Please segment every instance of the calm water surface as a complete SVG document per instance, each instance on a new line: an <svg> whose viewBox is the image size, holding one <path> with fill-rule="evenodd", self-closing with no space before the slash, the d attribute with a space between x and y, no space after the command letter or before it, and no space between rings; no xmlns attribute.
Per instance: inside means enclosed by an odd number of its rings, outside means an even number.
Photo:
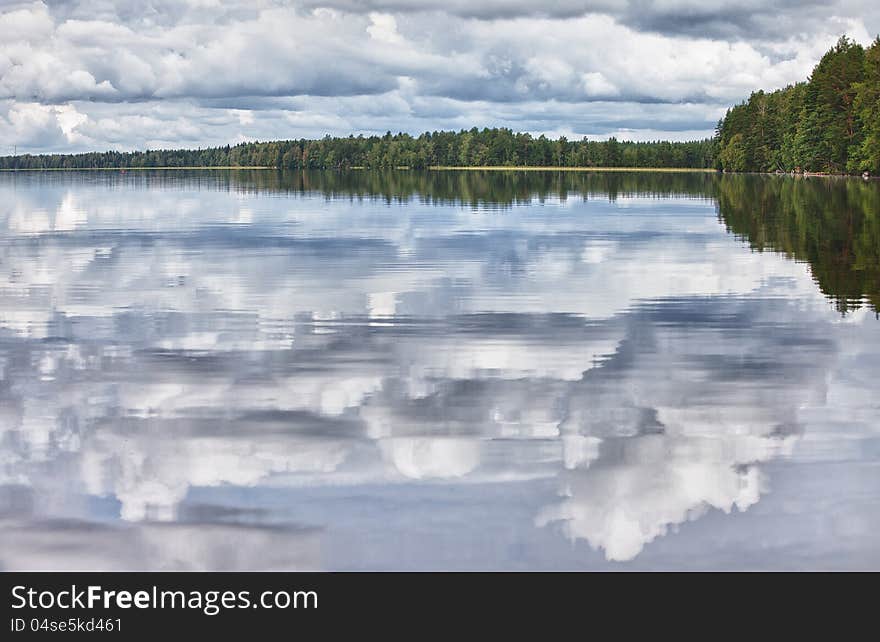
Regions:
<svg viewBox="0 0 880 642"><path fill-rule="evenodd" d="M0 174L0 569L387 569L880 568L880 234L880 183L863 181L689 174L419 173L202 172Z"/></svg>

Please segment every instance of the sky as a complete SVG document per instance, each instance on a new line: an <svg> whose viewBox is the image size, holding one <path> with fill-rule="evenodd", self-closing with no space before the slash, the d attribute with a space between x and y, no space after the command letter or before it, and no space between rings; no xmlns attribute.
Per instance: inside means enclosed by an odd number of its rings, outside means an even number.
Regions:
<svg viewBox="0 0 880 642"><path fill-rule="evenodd" d="M844 33L867 45L880 30L880 17L871 0L780 1L752 0L617 0L536 2L521 0L49 0L42 2L0 1L0 154L210 146L254 140L437 130L500 126L554 137L688 140L708 136L726 109L757 89L772 90L806 78L823 53Z"/></svg>

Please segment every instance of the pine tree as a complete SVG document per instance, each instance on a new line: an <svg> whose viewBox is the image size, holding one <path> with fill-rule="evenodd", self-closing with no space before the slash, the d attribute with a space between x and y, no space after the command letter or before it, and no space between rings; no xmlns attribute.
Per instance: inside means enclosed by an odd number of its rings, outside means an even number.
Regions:
<svg viewBox="0 0 880 642"><path fill-rule="evenodd" d="M854 172L867 170L875 174L880 174L880 38L879 36L865 53L864 76L863 80L855 85L856 93L854 104L862 131L862 140L857 144L853 145L851 152L851 159L847 169Z"/></svg>

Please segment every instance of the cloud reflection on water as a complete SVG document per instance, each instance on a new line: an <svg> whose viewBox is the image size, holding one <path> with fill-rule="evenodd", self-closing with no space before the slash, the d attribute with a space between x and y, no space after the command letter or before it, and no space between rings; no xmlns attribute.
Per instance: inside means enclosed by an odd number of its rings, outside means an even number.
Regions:
<svg viewBox="0 0 880 642"><path fill-rule="evenodd" d="M483 485L500 483L529 488L539 507L520 529L541 529L586 541L612 561L632 560L653 540L712 509L746 512L771 488L762 466L775 458L790 456L802 432L801 409L823 405L831 369L841 350L839 325L803 265L776 255L752 253L723 232L710 202L673 196L658 200L639 196L520 205L502 212L414 203L403 206L268 193L195 189L184 180L168 190L72 177L0 186L0 303L0 481L10 497L24 493L26 509L7 510L1 567L160 568L336 567L319 542L347 526L331 504L319 520L298 521L294 504L263 512L193 508L197 489L261 489L279 496L321 487L347 488L353 497L377 488L451 484L477 499ZM436 519L455 521L456 503L436 505ZM424 551L425 559L447 560L455 551ZM480 525L461 523L466 548L467 533ZM54 546L66 551L38 562Z"/></svg>

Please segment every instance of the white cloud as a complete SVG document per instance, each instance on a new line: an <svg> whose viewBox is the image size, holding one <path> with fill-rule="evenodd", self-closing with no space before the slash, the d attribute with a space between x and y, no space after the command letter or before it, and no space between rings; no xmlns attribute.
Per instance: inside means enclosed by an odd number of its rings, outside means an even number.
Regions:
<svg viewBox="0 0 880 642"><path fill-rule="evenodd" d="M23 2L8 6L0 15L0 96L9 112L33 103L76 110L83 118L65 121L64 137L36 136L26 121L0 121L3 137L29 151L215 144L238 140L393 130L416 131L500 124L530 131L600 136L623 132L634 138L706 135L724 108L758 88L771 89L804 78L820 55L844 30L864 42L871 36L859 3L780 7L771 20L762 3L748 2L734 9L725 3L677 3L610 2L591 5L587 14L580 3L558 3L538 11L531 2L408 3L403 1L279 4L270 1L222 3L164 0L150 3ZM610 100L639 123L633 127L595 101ZM224 116L231 108L255 113L232 124ZM682 103L698 106L699 115ZM139 113L148 121L131 120Z"/></svg>

